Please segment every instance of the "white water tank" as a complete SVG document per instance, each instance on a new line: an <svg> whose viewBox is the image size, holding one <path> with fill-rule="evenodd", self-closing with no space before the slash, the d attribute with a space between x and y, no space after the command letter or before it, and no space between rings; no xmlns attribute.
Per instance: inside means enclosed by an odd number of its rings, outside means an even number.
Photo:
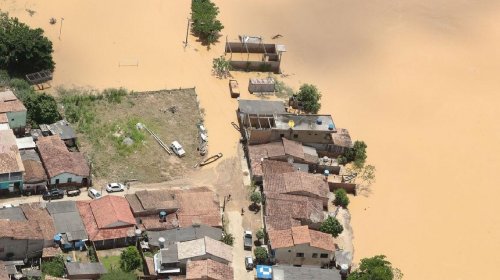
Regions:
<svg viewBox="0 0 500 280"><path fill-rule="evenodd" d="M159 242L159 246L161 249L164 248L165 242L165 238L161 237L159 237L158 242Z"/></svg>

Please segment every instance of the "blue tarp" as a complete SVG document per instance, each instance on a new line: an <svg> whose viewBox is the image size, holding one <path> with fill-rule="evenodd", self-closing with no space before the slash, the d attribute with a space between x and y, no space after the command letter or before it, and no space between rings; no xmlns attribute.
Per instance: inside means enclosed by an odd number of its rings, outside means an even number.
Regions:
<svg viewBox="0 0 500 280"><path fill-rule="evenodd" d="M261 265L257 265L256 269L257 273L257 278L260 279L272 279L272 268L271 266Z"/></svg>

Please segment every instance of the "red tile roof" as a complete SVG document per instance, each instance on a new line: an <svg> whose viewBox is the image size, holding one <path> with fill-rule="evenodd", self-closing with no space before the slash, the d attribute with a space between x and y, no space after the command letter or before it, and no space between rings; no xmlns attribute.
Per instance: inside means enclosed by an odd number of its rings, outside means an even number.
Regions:
<svg viewBox="0 0 500 280"><path fill-rule="evenodd" d="M14 95L12 91L3 91L5 92L0 92L0 113L26 111L26 109L22 102L18 100L18 98Z"/></svg>
<svg viewBox="0 0 500 280"><path fill-rule="evenodd" d="M280 230L289 229L292 227L301 225L301 222L288 216L266 216L265 218L264 216L266 229L267 231L274 230Z"/></svg>
<svg viewBox="0 0 500 280"><path fill-rule="evenodd" d="M54 235L57 233L55 227L53 219L47 210L43 205L44 203L34 202L36 203L22 204L20 206L28 221L31 223L37 224L44 239L45 240L53 240Z"/></svg>
<svg viewBox="0 0 500 280"><path fill-rule="evenodd" d="M328 199L329 188L328 184L321 175L310 174L304 172L297 171L281 174L265 174L263 180L263 188L265 193L271 192L274 193L282 193L302 195L319 198Z"/></svg>
<svg viewBox="0 0 500 280"><path fill-rule="evenodd" d="M285 173L294 172L295 170L294 166L291 163L287 162L278 161L272 160L264 160L262 163L262 168L263 174L281 174Z"/></svg>
<svg viewBox="0 0 500 280"><path fill-rule="evenodd" d="M208 259L206 260L200 260L194 261L188 260L186 268L186 280L201 280L205 279L212 280L234 280L234 273L232 267L212 260Z"/></svg>
<svg viewBox="0 0 500 280"><path fill-rule="evenodd" d="M322 199L309 197L293 195L272 193L266 193L265 196L266 201L265 216L277 216L294 218L306 222L310 221L314 223L324 221L323 204Z"/></svg>
<svg viewBox="0 0 500 280"><path fill-rule="evenodd" d="M19 150L18 149L15 137L12 130L0 130L0 174L16 172L23 172L24 170Z"/></svg>
<svg viewBox="0 0 500 280"><path fill-rule="evenodd" d="M24 159L23 164L25 168L24 182L27 183L35 183L48 180L44 169L42 163L35 160L25 160Z"/></svg>
<svg viewBox="0 0 500 280"><path fill-rule="evenodd" d="M205 224L211 226L218 227L222 226L220 207L220 203L217 194L207 188L182 190L175 194L175 198L179 203L179 209L177 212L177 219L178 217L180 227L187 227L196 224Z"/></svg>
<svg viewBox="0 0 500 280"><path fill-rule="evenodd" d="M0 124L4 123L8 123L8 119L6 113L0 113Z"/></svg>
<svg viewBox="0 0 500 280"><path fill-rule="evenodd" d="M107 197L115 197L127 201L123 198L110 195L97 200L89 201L78 201L77 206L83 221L90 240L95 241L121 238L126 237L134 236L135 225L130 223L136 223L127 205L127 209L125 210L123 205L119 200L111 199L104 199ZM100 228L96 219L97 216L101 224L108 228ZM102 199L105 203L100 203L93 207L93 203ZM117 210L125 212L120 214L115 213ZM109 206L114 209L109 212ZM107 200L109 204L105 204Z"/></svg>
<svg viewBox="0 0 500 280"><path fill-rule="evenodd" d="M287 248L302 244L308 244L309 246L321 249L332 252L336 249L334 238L329 234L317 231L311 230L306 226L302 226L298 227L292 227L291 229L283 230L272 230L268 231L268 235L271 246L274 249L283 248Z"/></svg>
<svg viewBox="0 0 500 280"><path fill-rule="evenodd" d="M10 238L18 240L42 240L44 239L39 227L38 224L27 221L18 221L0 220L0 238Z"/></svg>
<svg viewBox="0 0 500 280"><path fill-rule="evenodd" d="M99 199L93 200L90 204L94 217L99 229L113 228L122 226L135 225L135 220L130 209L130 207L126 199L122 197L110 195L108 195Z"/></svg>
<svg viewBox="0 0 500 280"><path fill-rule="evenodd" d="M154 231L157 230L164 230L176 228L179 226L179 221L177 220L177 216L175 213L171 213L166 216L166 221L160 221L160 217L156 214L147 216L140 217L140 219L142 223L142 227L141 229Z"/></svg>
<svg viewBox="0 0 500 280"><path fill-rule="evenodd" d="M286 139L287 138L282 138L283 145L285 153L286 154L295 157L295 158L304 159L304 152L303 148L302 143Z"/></svg>
<svg viewBox="0 0 500 280"><path fill-rule="evenodd" d="M69 173L84 177L90 176L90 170L85 158L80 152L70 152L67 148L63 140L57 135L52 136L42 137L38 138L37 146L42 160L49 176L49 178L65 173Z"/></svg>
<svg viewBox="0 0 500 280"><path fill-rule="evenodd" d="M58 255L62 254L62 251L60 247L45 247L47 248L43 248L42 258L47 258L54 257Z"/></svg>

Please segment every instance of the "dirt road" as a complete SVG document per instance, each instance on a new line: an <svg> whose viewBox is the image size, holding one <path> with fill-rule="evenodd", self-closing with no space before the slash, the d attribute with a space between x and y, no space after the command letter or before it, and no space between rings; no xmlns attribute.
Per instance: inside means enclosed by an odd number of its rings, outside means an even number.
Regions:
<svg viewBox="0 0 500 280"><path fill-rule="evenodd" d="M242 217L240 211L229 211L226 213L229 220L228 230L235 237L233 253L233 261L232 266L234 270L234 279L254 279L254 271L247 271L244 264L244 258L247 256L253 256L251 251L244 250L243 245L243 233L244 229L242 226Z"/></svg>

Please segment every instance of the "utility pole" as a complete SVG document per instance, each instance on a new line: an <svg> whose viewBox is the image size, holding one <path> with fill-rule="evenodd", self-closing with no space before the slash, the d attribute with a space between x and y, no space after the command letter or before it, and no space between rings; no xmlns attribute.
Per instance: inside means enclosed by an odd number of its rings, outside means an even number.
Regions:
<svg viewBox="0 0 500 280"><path fill-rule="evenodd" d="M188 44L188 38L190 26L191 19L189 18L187 18L187 26L186 35L184 48L186 48Z"/></svg>
<svg viewBox="0 0 500 280"><path fill-rule="evenodd" d="M62 27L64 19L65 18L61 17L60 30L59 36L59 40L61 40Z"/></svg>

